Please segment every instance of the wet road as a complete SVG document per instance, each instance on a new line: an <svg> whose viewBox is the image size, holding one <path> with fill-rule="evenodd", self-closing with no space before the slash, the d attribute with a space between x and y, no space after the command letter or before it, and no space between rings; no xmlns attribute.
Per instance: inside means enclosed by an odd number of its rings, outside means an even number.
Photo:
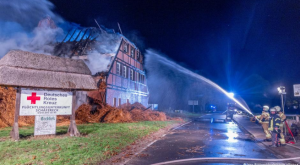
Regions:
<svg viewBox="0 0 300 165"><path fill-rule="evenodd" d="M267 149L260 143L256 143L255 141L251 140L250 135L243 133L235 123L231 122L224 122L225 115L213 114L215 115L206 115L200 118L174 130L151 145L128 162L125 164L136 165L143 165L175 160L206 157L215 157L246 158L276 159L276 156ZM243 161L228 161L230 162L220 161L224 163L215 162L214 164L243 164ZM177 163L179 164L204 164L204 162L197 161L185 162Z"/></svg>

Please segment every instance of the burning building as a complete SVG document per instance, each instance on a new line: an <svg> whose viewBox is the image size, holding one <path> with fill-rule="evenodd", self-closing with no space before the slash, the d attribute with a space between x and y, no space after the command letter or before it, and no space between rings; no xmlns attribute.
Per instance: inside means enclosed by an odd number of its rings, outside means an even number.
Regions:
<svg viewBox="0 0 300 165"><path fill-rule="evenodd" d="M99 90L87 93L88 98L99 104L108 104L116 107L126 103L133 103L138 102L147 107L148 105L148 91L144 67L143 68L144 58L140 51L135 44L131 42L124 36L121 34L113 32L115 31L104 30L100 28L83 28L70 30L63 40L55 46L54 54L58 56L84 60L89 67L97 83Z"/></svg>

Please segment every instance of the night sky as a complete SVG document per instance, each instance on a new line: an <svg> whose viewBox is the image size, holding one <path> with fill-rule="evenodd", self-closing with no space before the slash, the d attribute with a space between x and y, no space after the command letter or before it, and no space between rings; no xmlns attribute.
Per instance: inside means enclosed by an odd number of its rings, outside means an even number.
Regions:
<svg viewBox="0 0 300 165"><path fill-rule="evenodd" d="M144 49L153 48L165 54L170 58L178 63L214 81L227 90L235 92L244 97L253 96L258 93L269 98L275 97L276 89L279 85L287 86L287 92L292 94L292 84L300 83L299 75L300 47L300 1L278 0L271 0L267 1L261 0L235 1L225 0L154 0L148 1L142 0L138 1L114 0L70 0L66 1L56 0L50 0L56 6L55 11L67 21L74 22L86 27L91 26L96 26L94 19L106 27L118 30L117 22L120 23L123 33L134 41L139 40L137 44Z"/></svg>

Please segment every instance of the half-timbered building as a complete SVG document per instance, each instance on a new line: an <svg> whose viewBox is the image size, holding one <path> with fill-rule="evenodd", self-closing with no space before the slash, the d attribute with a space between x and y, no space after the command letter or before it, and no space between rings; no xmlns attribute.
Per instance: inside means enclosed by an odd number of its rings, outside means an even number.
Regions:
<svg viewBox="0 0 300 165"><path fill-rule="evenodd" d="M57 44L55 51L55 55L59 56L63 56L76 59L82 59L85 61L92 71L95 79L98 84L99 90L88 93L89 98L93 99L99 103L105 103L115 107L127 103L133 103L138 102L147 107L148 105L148 91L145 70L143 65L144 61L144 57L138 47L124 36L122 34L100 30L93 28L86 28L84 29L77 29L71 30L61 42Z"/></svg>

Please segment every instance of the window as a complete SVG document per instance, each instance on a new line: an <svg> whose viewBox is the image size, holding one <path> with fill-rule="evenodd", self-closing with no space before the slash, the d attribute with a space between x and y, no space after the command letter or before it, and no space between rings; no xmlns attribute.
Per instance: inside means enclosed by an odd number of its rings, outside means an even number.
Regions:
<svg viewBox="0 0 300 165"><path fill-rule="evenodd" d="M140 53L138 49L137 51L137 60L141 59L140 58Z"/></svg>
<svg viewBox="0 0 300 165"><path fill-rule="evenodd" d="M134 47L131 47L131 54L130 54L133 59L134 57L135 50Z"/></svg>
<svg viewBox="0 0 300 165"><path fill-rule="evenodd" d="M116 98L113 98L113 106L116 107Z"/></svg>
<svg viewBox="0 0 300 165"><path fill-rule="evenodd" d="M119 105L117 106L121 106L121 98L119 98Z"/></svg>
<svg viewBox="0 0 300 165"><path fill-rule="evenodd" d="M116 64L116 74L121 75L121 65L118 61Z"/></svg>
<svg viewBox="0 0 300 165"><path fill-rule="evenodd" d="M127 53L128 51L128 45L125 41L124 43L124 52Z"/></svg>
<svg viewBox="0 0 300 165"><path fill-rule="evenodd" d="M134 73L133 69L130 69L130 80L134 81Z"/></svg>
<svg viewBox="0 0 300 165"><path fill-rule="evenodd" d="M124 64L122 72L123 72L122 76L123 74L123 77L127 78L127 68Z"/></svg>
<svg viewBox="0 0 300 165"><path fill-rule="evenodd" d="M140 82L144 84L144 75L141 75L141 77Z"/></svg>
<svg viewBox="0 0 300 165"><path fill-rule="evenodd" d="M136 72L136 82L139 82L139 74L140 73Z"/></svg>

